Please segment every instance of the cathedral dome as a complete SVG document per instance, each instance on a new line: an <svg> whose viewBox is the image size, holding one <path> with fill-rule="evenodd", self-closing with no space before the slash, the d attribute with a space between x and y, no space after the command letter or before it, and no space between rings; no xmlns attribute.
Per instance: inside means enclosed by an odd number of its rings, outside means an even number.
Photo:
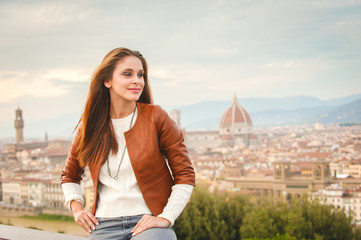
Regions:
<svg viewBox="0 0 361 240"><path fill-rule="evenodd" d="M225 135L232 134L230 135L249 134L252 130L252 121L249 114L248 113L243 107L238 104L238 101L236 95L235 95L231 106L227 108L227 110L223 113L220 124L220 134Z"/></svg>
<svg viewBox="0 0 361 240"><path fill-rule="evenodd" d="M220 124L221 127L224 126L236 124L242 124L246 126L252 127L252 122L250 116L246 110L241 106L238 103L237 97L235 96L234 96L232 105L226 110L222 116Z"/></svg>

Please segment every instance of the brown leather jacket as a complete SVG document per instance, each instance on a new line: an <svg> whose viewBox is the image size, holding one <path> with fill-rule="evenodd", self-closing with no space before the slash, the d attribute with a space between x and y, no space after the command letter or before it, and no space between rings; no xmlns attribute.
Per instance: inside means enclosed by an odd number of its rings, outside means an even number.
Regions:
<svg viewBox="0 0 361 240"><path fill-rule="evenodd" d="M128 152L131 164L135 174L138 184L146 203L152 214L156 216L160 214L167 203L171 192L171 187L175 184L184 184L195 185L195 174L186 148L184 144L184 140L182 132L175 123L162 108L156 105L137 103L138 111L137 119L132 128L124 133ZM77 153L73 144L71 148L62 173L61 183L80 183L84 170L79 165L77 158ZM94 200L91 213L95 214L97 201L99 172L102 164L101 159L96 164L89 166L94 186ZM170 169L168 167L166 161L168 162Z"/></svg>

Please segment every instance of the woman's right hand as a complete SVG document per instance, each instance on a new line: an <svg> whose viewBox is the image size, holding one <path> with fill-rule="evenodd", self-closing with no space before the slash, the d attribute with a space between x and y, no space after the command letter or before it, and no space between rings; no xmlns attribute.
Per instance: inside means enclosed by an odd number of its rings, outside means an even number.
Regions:
<svg viewBox="0 0 361 240"><path fill-rule="evenodd" d="M99 223L92 213L88 210L83 208L82 204L79 202L74 200L70 202L70 207L73 213L74 218L76 223L81 226L84 230L90 233L94 230L95 230L95 225L99 225Z"/></svg>

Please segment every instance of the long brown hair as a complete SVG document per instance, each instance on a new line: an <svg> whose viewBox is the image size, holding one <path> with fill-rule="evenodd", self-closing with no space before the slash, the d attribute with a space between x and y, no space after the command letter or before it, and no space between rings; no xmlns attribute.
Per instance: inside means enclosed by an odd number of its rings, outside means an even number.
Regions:
<svg viewBox="0 0 361 240"><path fill-rule="evenodd" d="M75 144L80 166L84 167L90 165L97 163L99 161L104 162L108 156L111 149L113 154L117 153L118 149L118 143L116 139L115 134L109 113L110 111L110 96L109 89L104 86L104 82L112 78L115 67L118 61L122 60L125 56L136 56L142 63L144 74L144 86L143 91L138 101L144 103L153 103L150 86L148 80L148 66L146 60L138 51L134 51L126 48L117 48L110 51L104 58L101 63L92 76L88 95L82 115L77 125L78 132L75 138Z"/></svg>

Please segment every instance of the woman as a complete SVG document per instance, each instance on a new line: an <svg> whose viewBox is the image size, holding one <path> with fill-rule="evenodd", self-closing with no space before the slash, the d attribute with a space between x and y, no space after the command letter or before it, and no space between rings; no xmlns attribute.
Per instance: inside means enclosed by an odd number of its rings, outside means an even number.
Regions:
<svg viewBox="0 0 361 240"><path fill-rule="evenodd" d="M62 173L62 186L65 197L65 205L72 211L75 220L82 228L90 233L90 239L176 239L174 231L171 227L186 205L195 184L195 175L184 143L183 134L162 108L153 104L150 87L148 80L148 69L146 60L139 52L124 48L116 48L106 55L92 77L89 92L83 113L79 121L77 133L71 148ZM84 201L82 196L80 184L85 166L89 167L94 187L94 200L91 212L83 208Z"/></svg>

